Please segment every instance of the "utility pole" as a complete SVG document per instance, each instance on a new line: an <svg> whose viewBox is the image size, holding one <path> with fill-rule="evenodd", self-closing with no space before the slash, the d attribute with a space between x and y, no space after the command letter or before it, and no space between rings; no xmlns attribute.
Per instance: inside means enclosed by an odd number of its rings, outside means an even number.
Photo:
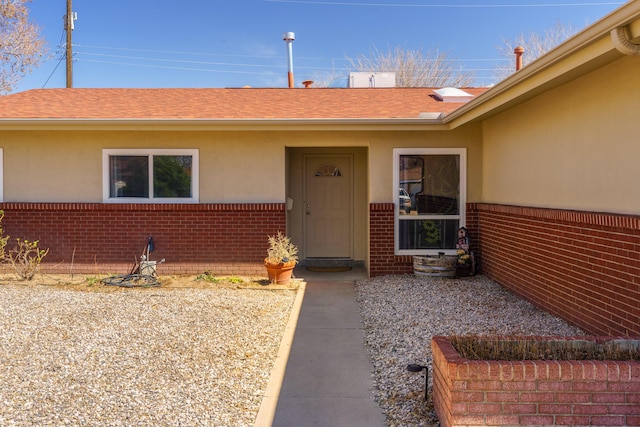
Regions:
<svg viewBox="0 0 640 427"><path fill-rule="evenodd" d="M72 0L67 0L67 12L64 18L65 23L66 37L66 88L73 88L73 65L72 61L73 57L72 48L72 32L74 28L74 21L78 18L72 11Z"/></svg>

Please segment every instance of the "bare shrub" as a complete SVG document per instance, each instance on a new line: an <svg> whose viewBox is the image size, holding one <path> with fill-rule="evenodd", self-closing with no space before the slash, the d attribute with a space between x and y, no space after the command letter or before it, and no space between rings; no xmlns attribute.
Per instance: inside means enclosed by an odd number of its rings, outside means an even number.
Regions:
<svg viewBox="0 0 640 427"><path fill-rule="evenodd" d="M2 221L4 217L4 211L0 210L0 262L4 261L6 256L5 248L10 238L10 236L5 236L4 234L4 230L2 226Z"/></svg>
<svg viewBox="0 0 640 427"><path fill-rule="evenodd" d="M48 254L49 249L44 250L39 248L39 240L31 241L24 239L16 238L17 244L15 248L10 250L8 254L8 261L12 266L19 278L23 280L31 280L39 270L42 259Z"/></svg>
<svg viewBox="0 0 640 427"><path fill-rule="evenodd" d="M560 338L556 339L528 339L524 337L484 337L473 335L462 336L454 335L449 337L450 343L462 357L472 360L640 360L640 341L634 340L611 340L603 342L587 339L564 340Z"/></svg>

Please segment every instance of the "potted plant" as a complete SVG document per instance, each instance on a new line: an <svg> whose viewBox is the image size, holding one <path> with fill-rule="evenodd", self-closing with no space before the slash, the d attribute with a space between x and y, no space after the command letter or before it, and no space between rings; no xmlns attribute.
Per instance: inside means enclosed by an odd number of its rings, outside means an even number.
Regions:
<svg viewBox="0 0 640 427"><path fill-rule="evenodd" d="M471 255L466 251L462 249L457 249L457 256L456 277L467 277L471 275L472 269L472 262Z"/></svg>
<svg viewBox="0 0 640 427"><path fill-rule="evenodd" d="M270 282L276 284L288 284L290 280L294 268L298 261L298 248L292 243L290 238L278 231L277 235L268 236L269 247L267 251L267 256L264 260L264 264L267 270Z"/></svg>

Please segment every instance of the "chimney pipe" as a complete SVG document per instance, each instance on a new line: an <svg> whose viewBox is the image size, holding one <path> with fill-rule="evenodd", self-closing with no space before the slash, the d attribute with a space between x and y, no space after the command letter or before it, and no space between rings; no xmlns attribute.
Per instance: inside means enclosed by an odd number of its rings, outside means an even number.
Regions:
<svg viewBox="0 0 640 427"><path fill-rule="evenodd" d="M310 80L306 80L301 83L303 84L305 88L309 88L313 85L314 81Z"/></svg>
<svg viewBox="0 0 640 427"><path fill-rule="evenodd" d="M514 49L514 51L516 62L516 71L519 71L522 67L522 57L525 51L523 47L519 46Z"/></svg>
<svg viewBox="0 0 640 427"><path fill-rule="evenodd" d="M292 43L295 39L295 32L287 32L282 35L283 40L285 41L287 46L288 60L288 88L294 88L293 62Z"/></svg>

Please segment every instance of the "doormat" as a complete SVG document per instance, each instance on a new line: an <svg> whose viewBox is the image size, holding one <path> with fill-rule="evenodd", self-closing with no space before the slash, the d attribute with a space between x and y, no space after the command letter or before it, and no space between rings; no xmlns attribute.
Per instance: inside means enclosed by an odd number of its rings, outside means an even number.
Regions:
<svg viewBox="0 0 640 427"><path fill-rule="evenodd" d="M345 267L314 267L310 266L305 268L307 271L318 272L342 272L349 271L353 268L347 266Z"/></svg>

